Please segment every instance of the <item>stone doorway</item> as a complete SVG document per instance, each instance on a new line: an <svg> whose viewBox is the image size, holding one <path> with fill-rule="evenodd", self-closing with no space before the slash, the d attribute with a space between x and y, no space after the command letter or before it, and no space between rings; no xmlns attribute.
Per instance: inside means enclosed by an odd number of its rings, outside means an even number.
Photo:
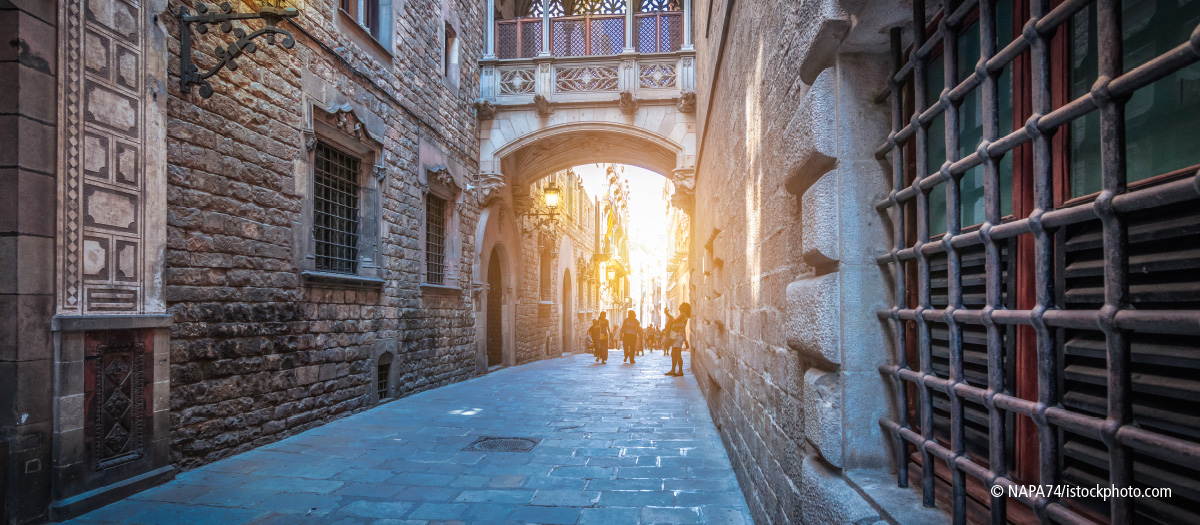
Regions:
<svg viewBox="0 0 1200 525"><path fill-rule="evenodd" d="M503 348L503 282L499 249L493 248L489 258L487 278L487 319L486 342L487 366L490 367L502 364Z"/></svg>

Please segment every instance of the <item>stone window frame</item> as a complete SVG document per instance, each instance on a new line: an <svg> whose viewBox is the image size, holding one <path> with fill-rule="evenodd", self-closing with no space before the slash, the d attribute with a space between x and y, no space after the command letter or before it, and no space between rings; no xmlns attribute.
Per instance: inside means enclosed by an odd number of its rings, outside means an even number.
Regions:
<svg viewBox="0 0 1200 525"><path fill-rule="evenodd" d="M462 190L454 179L445 163L433 166L423 165L422 170L420 204L421 216L418 241L421 248L421 256L419 261L420 273L420 286L424 292L453 291L461 291L459 266L461 261L461 250L459 246L460 213ZM445 200L444 235L443 248L444 270L442 283L429 283L427 264L427 196L431 194Z"/></svg>
<svg viewBox="0 0 1200 525"><path fill-rule="evenodd" d="M390 67L395 54L395 16L393 6L394 0L338 0L333 8L333 17L335 25L356 44L381 63ZM365 4L373 1L377 3L376 9L379 18L377 31L373 32L362 19ZM348 2L354 5L347 11L343 5Z"/></svg>
<svg viewBox="0 0 1200 525"><path fill-rule="evenodd" d="M462 64L462 36L461 23L457 13L452 10L447 2L443 0L441 4L441 14L437 28L437 38L441 45L441 57L439 74L442 78L442 84L453 93L457 94L460 84Z"/></svg>
<svg viewBox="0 0 1200 525"><path fill-rule="evenodd" d="M382 252L382 206L380 188L385 187L386 171L382 164L382 143L370 134L352 107L345 104L326 108L310 107L310 129L304 131L306 138L303 165L296 175L305 177L304 181L297 181L303 196L301 219L296 236L301 256L298 264L304 284L308 286L324 285L329 286L379 288L383 285L381 262ZM318 270L316 266L316 241L314 237L315 163L316 146L319 141L357 158L360 166L358 175L359 193L358 271L354 274L335 273Z"/></svg>

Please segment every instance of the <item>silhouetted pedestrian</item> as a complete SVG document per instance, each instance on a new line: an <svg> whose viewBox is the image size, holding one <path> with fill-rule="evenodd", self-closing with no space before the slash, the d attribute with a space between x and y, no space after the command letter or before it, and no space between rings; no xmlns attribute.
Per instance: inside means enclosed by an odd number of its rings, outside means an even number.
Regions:
<svg viewBox="0 0 1200 525"><path fill-rule="evenodd" d="M601 312L599 317L592 329L590 329L596 350L596 361L604 364L607 362L610 333L609 324L606 316L606 312Z"/></svg>
<svg viewBox="0 0 1200 525"><path fill-rule="evenodd" d="M627 317L623 323L620 331L624 355L624 361L635 364L636 350L640 325L633 310L629 310Z"/></svg>
<svg viewBox="0 0 1200 525"><path fill-rule="evenodd" d="M672 318L667 314L669 319L668 324L664 331L671 347L671 370L663 375L678 376L683 376L683 371L682 348L686 347L690 347L686 337L686 329L687 323L690 317L691 308L689 303L684 303L679 306L680 312L680 316Z"/></svg>

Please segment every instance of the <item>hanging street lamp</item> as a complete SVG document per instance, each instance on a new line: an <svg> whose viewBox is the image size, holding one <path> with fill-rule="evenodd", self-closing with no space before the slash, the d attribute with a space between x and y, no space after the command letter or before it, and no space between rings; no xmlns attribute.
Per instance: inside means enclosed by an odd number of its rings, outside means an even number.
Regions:
<svg viewBox="0 0 1200 525"><path fill-rule="evenodd" d="M295 7L284 7L286 0L260 0L260 9L254 13L234 13L230 2L222 2L217 8L220 12L210 12L211 7L199 2L195 7L197 14L193 14L185 7L180 7L178 15L180 26L180 88L183 93L190 93L192 84L198 84L200 97L209 98L213 92L212 85L206 80L225 68L234 71L238 68L236 59L246 52L254 53L258 46L253 40L262 35L269 45L278 45L290 50L296 41L289 31L277 27L281 21L299 16ZM193 23L197 33L206 34L211 24L218 24L221 31L227 34L232 32L238 39L226 47L216 46L214 50L218 63L206 72L201 73L197 65L193 63L191 44ZM234 27L232 21L262 19L265 23L264 27L250 33L239 27ZM283 36L277 43L276 35Z"/></svg>
<svg viewBox="0 0 1200 525"><path fill-rule="evenodd" d="M561 201L561 190L553 180L543 189L543 197L547 212L534 212L526 213L524 216L540 218L535 225L530 231L542 229L557 224L557 210Z"/></svg>

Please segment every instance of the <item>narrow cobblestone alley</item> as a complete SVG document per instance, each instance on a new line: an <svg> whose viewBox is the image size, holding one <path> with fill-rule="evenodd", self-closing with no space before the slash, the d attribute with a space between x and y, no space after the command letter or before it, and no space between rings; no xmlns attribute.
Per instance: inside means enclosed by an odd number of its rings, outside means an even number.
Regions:
<svg viewBox="0 0 1200 525"><path fill-rule="evenodd" d="M669 358L649 353L632 366L610 358L608 365L595 365L589 355L576 355L505 369L482 377L400 399L284 440L181 474L173 481L77 518L76 523L356 523L510 522L567 523L741 523L750 521L744 498L693 376L664 377ZM541 442L530 452L465 452L461 450L482 436L539 438Z"/></svg>

